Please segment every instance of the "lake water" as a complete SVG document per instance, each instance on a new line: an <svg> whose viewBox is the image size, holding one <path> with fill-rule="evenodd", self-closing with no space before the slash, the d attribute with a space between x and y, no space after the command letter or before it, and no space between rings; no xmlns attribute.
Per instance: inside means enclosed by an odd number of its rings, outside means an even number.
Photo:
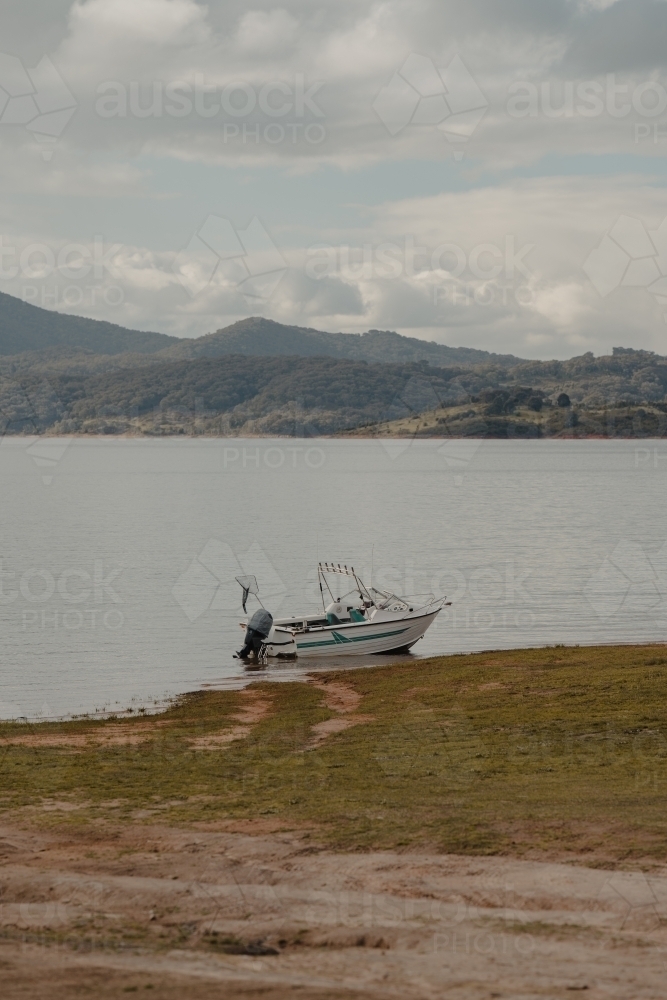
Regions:
<svg viewBox="0 0 667 1000"><path fill-rule="evenodd" d="M667 637L667 441L462 441L127 439L4 439L0 446L2 529L0 716L34 718L151 705L177 693L211 685L235 685L251 675L231 655L240 644L240 591L232 577L241 572L257 574L264 603L276 615L318 608L317 558L352 564L377 586L408 594L430 592L454 601L414 650L413 656L548 644L664 641ZM261 676L287 680L314 666L306 662L269 666Z"/></svg>

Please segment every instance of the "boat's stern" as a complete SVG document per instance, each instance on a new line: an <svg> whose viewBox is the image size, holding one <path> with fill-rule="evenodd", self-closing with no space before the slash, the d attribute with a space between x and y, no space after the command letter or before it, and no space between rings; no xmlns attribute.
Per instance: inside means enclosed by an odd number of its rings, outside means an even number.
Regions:
<svg viewBox="0 0 667 1000"><path fill-rule="evenodd" d="M297 655L297 644L295 638L294 632L290 629L279 626L274 626L271 631L264 645L264 652L267 657L290 658L295 658Z"/></svg>

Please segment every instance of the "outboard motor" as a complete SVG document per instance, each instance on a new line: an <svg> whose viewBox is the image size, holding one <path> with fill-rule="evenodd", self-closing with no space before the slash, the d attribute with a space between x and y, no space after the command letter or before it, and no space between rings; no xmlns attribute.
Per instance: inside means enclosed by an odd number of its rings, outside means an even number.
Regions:
<svg viewBox="0 0 667 1000"><path fill-rule="evenodd" d="M237 654L240 659L246 659L253 651L259 659L260 651L271 631L273 624L273 617L265 608L260 608L253 615L248 623L245 638L244 646Z"/></svg>
<svg viewBox="0 0 667 1000"><path fill-rule="evenodd" d="M263 638L267 638L273 625L273 616L265 608L259 608L253 615L248 624L248 628L253 630Z"/></svg>
<svg viewBox="0 0 667 1000"><path fill-rule="evenodd" d="M262 606L253 614L248 623L243 648L237 652L237 658L246 659L253 651L259 660L261 650L273 627L273 616ZM243 610L246 611L246 604L249 594L253 594L259 601L257 581L254 576L236 577L243 590Z"/></svg>

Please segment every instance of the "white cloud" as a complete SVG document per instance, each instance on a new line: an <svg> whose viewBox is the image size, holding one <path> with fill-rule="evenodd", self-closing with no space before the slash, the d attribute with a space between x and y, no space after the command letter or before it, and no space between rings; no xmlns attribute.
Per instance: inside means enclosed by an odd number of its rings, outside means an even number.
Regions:
<svg viewBox="0 0 667 1000"><path fill-rule="evenodd" d="M592 9L597 11L606 9L614 4L619 2L619 0L579 0L582 11L586 11Z"/></svg>
<svg viewBox="0 0 667 1000"><path fill-rule="evenodd" d="M547 88L556 107L564 81L601 83L616 68L613 61L599 69L599 53L580 40L587 31L594 40L597 26L616 48L628 30L610 16L617 9L625 16L628 0L582 15L580 6L567 0L553 0L546 6L518 0L502 12L488 0L422 0L414 5L396 0L361 0L356 5L326 4L315 12L300 0L287 0L277 8L248 10L239 1L198 3L191 0L78 0L72 6L62 43L49 53L80 103L65 140L84 155L122 144L128 156L144 153L205 164L282 166L299 173L326 163L348 170L391 160L441 160L452 153L441 130L414 122L392 137L372 109L378 96L413 52L444 68L458 55L490 105L465 154L494 169L536 162L550 151L571 155L627 152L660 157L665 150L645 135L639 150L634 127L653 121L634 112L621 119L608 114L551 118L540 107L536 117L519 118L508 113L509 88L519 80ZM242 84L258 93L264 85L277 83L293 89L296 76L321 84L317 99L325 113L326 142L296 141L220 141L223 125L282 125L295 116L275 119L259 110L243 119L221 112L209 117L192 111L177 118L166 113L163 92L160 114L104 119L95 111L99 86L113 80L128 91L132 83L141 87L141 106L147 107L153 87L180 81L193 86L197 75L208 85ZM644 0L633 16L633 46L641 51L641 39L655 46L661 2ZM619 65L619 81L634 90L659 69L653 63L644 71ZM296 124L312 120L305 114Z"/></svg>
<svg viewBox="0 0 667 1000"><path fill-rule="evenodd" d="M659 0L551 0L547 5L521 0L500 6L495 0L362 0L354 4L324 3L316 9L300 0L281 0L279 6L251 7L237 0L75 0L67 18L50 3L39 20L15 11L15 38L3 39L5 50L31 66L48 54L78 103L47 172L24 128L0 128L0 164L5 182L0 204L7 239L87 240L99 226L123 230L126 295L122 322L199 334L249 312L239 288L221 276L191 302L170 270L173 258L208 214L225 214L216 197L231 203L242 171L221 171L209 205L200 193L207 166L259 168L251 175L264 192L279 177L267 227L291 267L264 308L282 321L353 330L376 326L515 353L565 356L573 349L607 350L618 342L667 349L661 306L641 289L621 287L602 300L580 266L622 214L638 218L650 233L667 215L662 186L645 177L627 177L627 155L663 161L667 139L654 140L652 114L613 114L606 105L591 117L581 113L577 87L587 81L605 87L607 72L615 73L628 101L641 85L667 86L664 70L667 5ZM306 249L317 241L354 248L406 239L431 249L450 241L469 255L479 245L536 244L529 254L528 301L474 302L486 287L484 279L467 272L454 279L431 267L390 280L347 267L318 282L305 275ZM413 55L441 70L460 58L489 107L468 140L463 165L452 169L452 146L424 111L392 135L372 109L377 97ZM247 117L225 109L210 115L194 107L181 116L167 113L167 84L182 81L192 89L197 76L210 88L203 106L220 105L223 87L241 83L256 99ZM98 112L99 87L114 80L127 97L126 113L109 118ZM524 116L510 111L511 87L515 83L532 85L538 102ZM575 176L585 156L602 158L606 177ZM291 105L283 115L261 110L261 88L278 83L269 103ZM130 102L133 85L145 110L157 88L159 113L138 114ZM291 123L301 126L298 141L265 139ZM377 208L377 191L411 190L429 195L391 198ZM323 141L305 142L304 125L321 126ZM243 200L241 227L263 208ZM112 196L119 210L111 225L103 207ZM260 141L241 141L243 126L259 130ZM539 176L546 161L556 173L563 162L564 176ZM303 94L313 85L313 110L303 106ZM145 203L161 198L159 221ZM21 213L11 202L27 194ZM437 298L446 281L452 295ZM575 93L570 114L568 87Z"/></svg>
<svg viewBox="0 0 667 1000"><path fill-rule="evenodd" d="M68 80L78 87L79 93L89 98L81 103L91 108L98 83L108 79L126 81L150 78L171 66L177 68L179 51L208 45L211 33L206 20L208 8L191 0L78 0L71 7L67 33L55 55L55 61Z"/></svg>
<svg viewBox="0 0 667 1000"><path fill-rule="evenodd" d="M379 74L385 75L391 69L398 68L410 50L406 48L406 35L395 4L381 3L372 6L366 14L360 6L358 20L343 26L321 39L318 63L325 77L349 81L356 79L377 79Z"/></svg>
<svg viewBox="0 0 667 1000"><path fill-rule="evenodd" d="M622 213L642 220L647 231L655 231L667 213L667 193L636 178L626 176L606 179L556 178L524 180L462 192L387 202L372 211L365 226L319 230L304 235L301 247L285 246L286 231L269 233L289 269L259 311L283 322L356 332L369 328L389 328L430 339L528 356L565 357L588 350L603 354L618 344L645 346L665 353L667 333L660 306L640 288L622 287L602 299L584 271L585 260ZM125 245L115 259L124 293L122 309L109 316L115 321L188 334L203 334L251 311L238 283L221 269L194 298L184 291L173 269L177 251ZM334 254L335 270L322 280L314 280L308 267L313 245L329 244ZM378 251L393 244L399 270L388 277L378 265ZM479 278L474 260L484 272L497 261L503 268L497 279ZM458 247L465 263L456 277L452 276L458 253ZM407 265L410 251L415 259L412 269ZM440 248L435 265L432 255Z"/></svg>
<svg viewBox="0 0 667 1000"><path fill-rule="evenodd" d="M82 44L88 43L96 46L123 43L131 45L142 43L151 48L168 45L196 44L205 42L209 36L209 30L205 23L207 8L191 0L86 0L72 5L70 13L70 28L72 36Z"/></svg>
<svg viewBox="0 0 667 1000"><path fill-rule="evenodd" d="M242 53L252 55L274 53L283 49L295 40L299 22L289 13L283 9L276 9L269 11L251 10L242 16L236 35L235 44L237 49Z"/></svg>

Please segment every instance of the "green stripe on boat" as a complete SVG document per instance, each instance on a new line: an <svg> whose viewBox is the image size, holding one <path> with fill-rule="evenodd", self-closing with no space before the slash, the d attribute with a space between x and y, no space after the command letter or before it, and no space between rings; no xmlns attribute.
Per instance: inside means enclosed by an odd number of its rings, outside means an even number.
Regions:
<svg viewBox="0 0 667 1000"><path fill-rule="evenodd" d="M334 631L331 633L334 639L317 642L310 642L304 643L297 641L297 649L304 648L361 642L374 639L380 639L399 635L409 630L407 627L392 632L350 637L346 636Z"/></svg>

